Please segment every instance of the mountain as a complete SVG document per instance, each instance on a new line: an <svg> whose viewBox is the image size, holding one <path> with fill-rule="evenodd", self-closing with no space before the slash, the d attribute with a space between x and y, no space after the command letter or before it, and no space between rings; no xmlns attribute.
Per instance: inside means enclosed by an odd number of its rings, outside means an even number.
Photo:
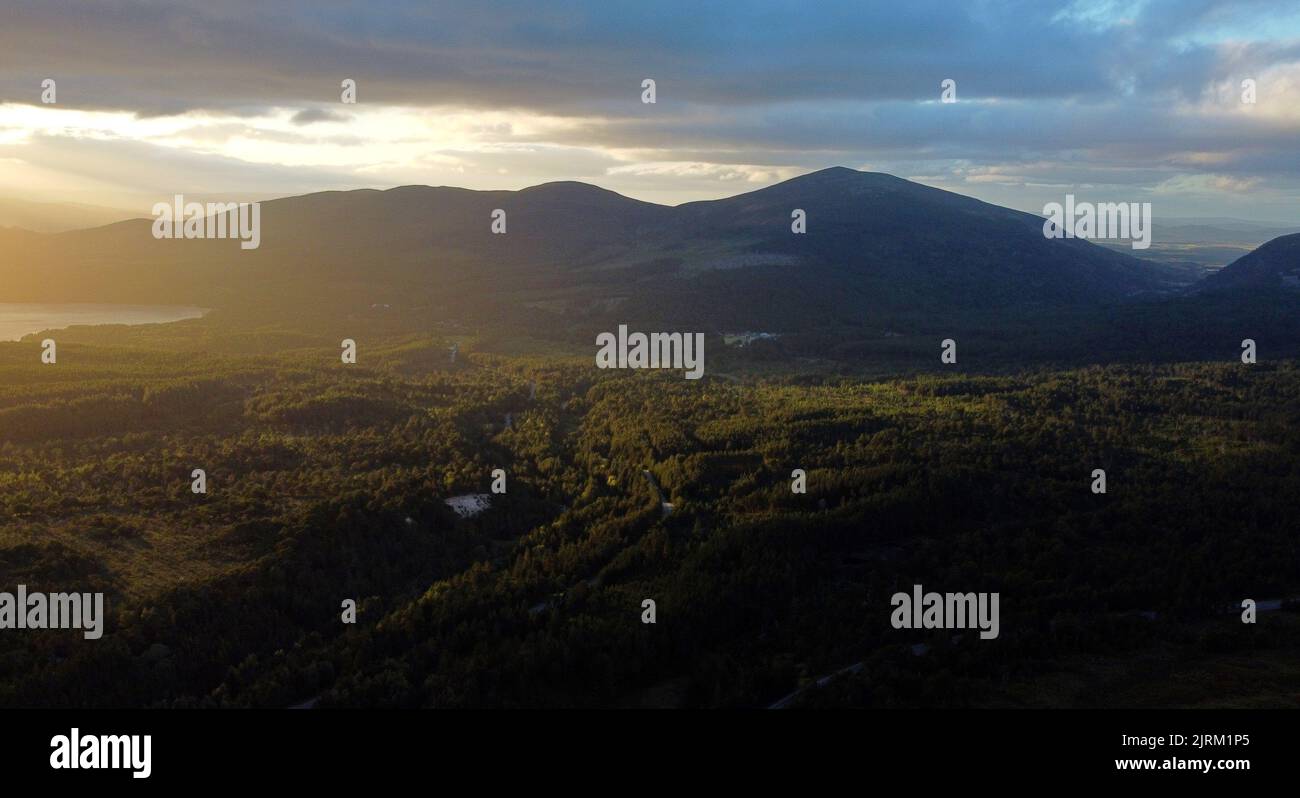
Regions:
<svg viewBox="0 0 1300 798"><path fill-rule="evenodd" d="M0 198L0 227L12 227L38 232L58 232L104 225L139 216L140 214L118 209L78 203L42 203Z"/></svg>
<svg viewBox="0 0 1300 798"><path fill-rule="evenodd" d="M1205 223L1193 223L1176 220L1165 221L1157 220L1154 227L1159 244L1219 244L1257 247L1271 239L1294 232L1297 228L1278 225L1255 225L1242 221L1225 221L1219 224Z"/></svg>
<svg viewBox="0 0 1300 798"><path fill-rule="evenodd" d="M0 301L173 302L276 314L288 304L327 307L331 313L385 302L417 316L535 325L539 329L587 329L619 322L694 326L708 330L799 330L821 326L928 322L949 325L965 319L1066 308L1097 308L1140 296L1158 296L1172 285L1159 266L1076 239L1046 239L1041 218L883 174L834 167L726 199L668 207L632 199L591 185L573 182L550 183L512 192L423 186L322 193L262 202L261 247L244 251L232 240L154 240L147 218L50 236L0 231ZM490 217L497 208L506 212L506 235L493 234ZM791 215L797 208L806 212L807 233L791 232Z"/></svg>
<svg viewBox="0 0 1300 798"><path fill-rule="evenodd" d="M1163 272L1128 255L1112 252L1079 239L1046 239L1042 232L1043 218L887 175L834 167L729 199L681 205L682 227L702 231L696 237L754 264L773 287L800 295L814 294L832 313L863 318L907 310L929 314L968 313L976 310L1095 305L1166 289ZM807 213L807 234L791 235L789 218L796 207ZM717 261L696 260L695 267L717 266ZM752 275L746 274L734 287L742 291Z"/></svg>
<svg viewBox="0 0 1300 798"><path fill-rule="evenodd" d="M1156 217L1154 227L1158 232L1159 239L1163 241L1184 243L1188 242L1199 243L1212 242L1249 244L1257 246L1272 238L1297 232L1300 228L1297 224L1277 221L1259 221L1226 217Z"/></svg>
<svg viewBox="0 0 1300 798"><path fill-rule="evenodd" d="M1235 291L1300 291L1300 233L1277 237L1231 263L1205 280L1202 289L1208 292Z"/></svg>

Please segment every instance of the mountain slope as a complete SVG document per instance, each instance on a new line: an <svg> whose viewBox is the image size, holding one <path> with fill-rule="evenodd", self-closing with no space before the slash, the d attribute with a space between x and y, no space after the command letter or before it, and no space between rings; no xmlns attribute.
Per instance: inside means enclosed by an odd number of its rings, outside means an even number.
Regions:
<svg viewBox="0 0 1300 798"><path fill-rule="evenodd" d="M681 206L690 228L707 230L724 240L749 241L753 252L770 252L816 266L815 277L841 280L882 308L905 305L939 311L977 304L988 307L1103 303L1163 288L1155 267L1078 239L1054 240L1043 237L1041 218L883 174L834 167L731 199ZM797 207L807 213L807 234L790 233L790 214Z"/></svg>
<svg viewBox="0 0 1300 798"><path fill-rule="evenodd" d="M1277 237L1243 256L1204 280L1203 290L1212 292L1227 291L1239 291L1300 290L1300 233Z"/></svg>
<svg viewBox="0 0 1300 798"><path fill-rule="evenodd" d="M892 317L957 319L1018 310L1104 306L1133 296L1158 294L1165 287L1155 266L1080 240L1046 240L1040 218L886 175L834 167L732 198L670 207L637 201L591 185L560 181L511 192L409 186L383 191L328 192L262 203L261 248L245 251L235 241L153 240L150 220L133 220L101 228L53 235L0 236L0 301L178 302L280 312L287 300L337 311L387 302L446 318L517 320L558 329L588 328L618 322L687 325L708 330L749 329L795 330L838 324L880 324ZM507 234L492 234L491 215L496 208L507 212ZM791 212L797 208L807 213L807 233L791 232Z"/></svg>

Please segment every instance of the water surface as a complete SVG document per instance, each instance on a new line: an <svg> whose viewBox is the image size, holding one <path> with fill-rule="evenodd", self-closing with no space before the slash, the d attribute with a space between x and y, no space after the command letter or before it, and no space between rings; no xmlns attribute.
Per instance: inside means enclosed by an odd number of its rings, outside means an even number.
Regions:
<svg viewBox="0 0 1300 798"><path fill-rule="evenodd" d="M206 309L191 306L98 304L84 303L72 304L0 303L0 341L16 341L29 334L46 330L61 329L75 325L124 324L132 325L169 322L200 317Z"/></svg>

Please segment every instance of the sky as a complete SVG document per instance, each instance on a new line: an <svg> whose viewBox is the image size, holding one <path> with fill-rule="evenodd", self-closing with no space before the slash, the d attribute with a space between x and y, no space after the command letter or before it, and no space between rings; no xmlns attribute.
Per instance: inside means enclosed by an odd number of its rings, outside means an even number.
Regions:
<svg viewBox="0 0 1300 798"><path fill-rule="evenodd" d="M1152 203L1154 216L1232 217L1294 223L1300 207L1300 3L1295 0L1167 0L799 2L416 2L85 2L0 0L0 197L45 202L82 202L143 211L176 193L256 199L328 190L419 184L515 189L553 180L582 180L644 200L669 204L729 196L832 165L881 171L1033 213L1073 192L1080 201ZM356 104L343 103L341 83L356 81ZM956 102L940 101L944 80L954 80ZM643 80L655 80L655 103L643 103ZM44 80L54 80L55 103L41 102ZM1254 103L1243 101L1245 80L1255 81Z"/></svg>

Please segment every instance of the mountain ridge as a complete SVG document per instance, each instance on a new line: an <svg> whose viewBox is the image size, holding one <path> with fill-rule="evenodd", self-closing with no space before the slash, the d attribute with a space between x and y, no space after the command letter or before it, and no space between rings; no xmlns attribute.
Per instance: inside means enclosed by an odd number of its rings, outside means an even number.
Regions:
<svg viewBox="0 0 1300 798"><path fill-rule="evenodd" d="M262 202L261 248L243 252L234 241L153 240L150 219L130 220L101 228L27 237L0 236L10 257L0 260L0 301L124 301L246 307L279 306L287 296L331 311L379 303L415 307L438 316L525 317L560 328L606 326L613 321L682 325L713 330L746 329L789 331L836 325L893 324L899 319L937 320L1065 307L1098 307L1172 291L1159 266L1076 239L1047 239L1039 217L882 173L831 167L730 197L668 206L638 200L586 182L551 181L515 191L419 186L320 192ZM506 211L506 235L493 234L491 213ZM797 208L807 214L806 233L792 232L792 215Z"/></svg>
<svg viewBox="0 0 1300 798"><path fill-rule="evenodd" d="M1270 240L1206 278L1200 288L1204 292L1288 290L1300 290L1300 232L1276 237Z"/></svg>

